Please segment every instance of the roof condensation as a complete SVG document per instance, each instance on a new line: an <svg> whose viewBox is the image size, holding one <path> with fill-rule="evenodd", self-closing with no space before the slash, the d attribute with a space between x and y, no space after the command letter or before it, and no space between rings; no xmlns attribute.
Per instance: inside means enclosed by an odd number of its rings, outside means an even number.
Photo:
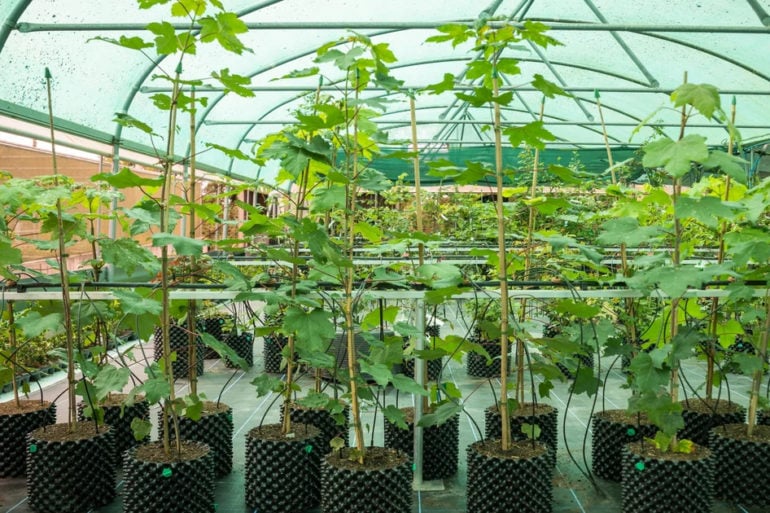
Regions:
<svg viewBox="0 0 770 513"><path fill-rule="evenodd" d="M654 135L653 129L637 125L654 113L650 120L673 138L678 131L679 113L669 108L668 93L683 82L710 83L720 89L724 108L736 98L736 122L745 141L770 140L770 62L766 57L770 48L770 0L650 0L632 3L613 0L422 0L375 1L371 0L224 0L226 9L238 12L251 29L241 38L251 51L238 56L213 45L199 45L196 55L184 58L184 78L206 79L214 71L224 70L250 77L255 96L246 98L205 87L195 94L208 97L208 106L199 110L195 121L198 152L209 143L249 151L256 140L280 129L318 86L318 77L280 79L291 71L312 66L316 48L353 30L389 44L398 59L391 73L417 92L418 139L447 145L488 144L491 136L479 126L490 121L489 109L469 106L449 92L433 95L418 92L421 87L441 81L446 72L454 75L458 83L469 88L474 83L464 78L465 65L476 56L470 46L425 43L439 24L474 21L483 9L516 22L532 18L552 26L550 35L563 44L545 49L522 46L506 55L520 59L523 74L503 86L515 90L515 100L503 110L504 123L527 123L538 118L543 95L528 86L536 72L574 94L545 101L543 119L558 140L550 146L567 149L601 148L604 141L595 94L598 90L609 140L613 146L639 145ZM153 106L153 95L168 93L170 83L153 77L162 70L176 67L175 57L146 56L93 38L100 37L140 36L151 41L152 35L141 27L152 21L181 22L168 14L168 5L141 11L132 0L2 0L0 8L0 52L0 131L45 139L48 112L43 70L49 68L53 76L53 103L60 142L110 154L112 138L119 137L123 152L144 151L160 143L135 129L120 129L114 121L115 113L124 112L153 126L164 126L166 114ZM393 142L408 141L410 134L407 94L370 90L366 96L386 96L391 103L379 120ZM268 177L274 168L263 169L213 150L203 152L197 161L209 170L241 177ZM716 121L698 120L696 129L714 144L724 144L728 133ZM323 70L324 88L331 90L341 78L338 72ZM189 153L189 138L179 136L175 150L179 156Z"/></svg>

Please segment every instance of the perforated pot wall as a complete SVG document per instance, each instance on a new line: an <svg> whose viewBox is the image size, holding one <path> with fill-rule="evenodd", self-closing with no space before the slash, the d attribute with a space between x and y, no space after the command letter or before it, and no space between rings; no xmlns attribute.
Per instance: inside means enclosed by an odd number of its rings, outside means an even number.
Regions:
<svg viewBox="0 0 770 513"><path fill-rule="evenodd" d="M282 372L280 367L282 358L281 353L288 340L285 336L278 334L269 335L264 337L263 355L264 363L264 372L277 373Z"/></svg>
<svg viewBox="0 0 770 513"><path fill-rule="evenodd" d="M56 403L32 401L22 401L26 403L34 403L40 405L39 409L28 411L20 411L16 413L8 413L0 415L0 478L25 476L26 466L27 449L26 438L28 433L46 425L54 424L56 415Z"/></svg>
<svg viewBox="0 0 770 513"><path fill-rule="evenodd" d="M550 405L538 404L537 408L545 411L537 411L535 415L531 415L532 403L526 403L510 416L510 430L512 440L526 441L527 437L521 429L524 424L537 424L540 428L540 435L539 440L551 448L549 452L554 464L558 445L558 410ZM492 439L501 438L501 418L496 406L492 406L485 409L485 438Z"/></svg>
<svg viewBox="0 0 770 513"><path fill-rule="evenodd" d="M253 354L254 338L252 334L247 332L241 333L232 333L226 338L225 342L239 357L244 359L249 367L253 366L254 359ZM224 361L226 367L231 368L236 368L235 364L226 357Z"/></svg>
<svg viewBox="0 0 770 513"><path fill-rule="evenodd" d="M480 451L485 444L499 444L499 440L475 442L467 447L467 513L551 513L553 504L553 491L552 476L554 467L550 459L550 451L543 444L537 443L539 450L530 457L506 458L491 456ZM532 442L515 442L516 446L523 445L528 449Z"/></svg>
<svg viewBox="0 0 770 513"><path fill-rule="evenodd" d="M407 456L402 454L396 466L378 469L348 468L338 464L347 457L331 453L322 460L321 472L322 488L321 509L323 513L352 513L356 512L379 513L412 513L412 476L411 464ZM369 447L368 453L375 451L385 451L394 452L389 449L378 447Z"/></svg>
<svg viewBox="0 0 770 513"><path fill-rule="evenodd" d="M640 423L630 419L626 420L616 420L612 413L616 412L625 417L625 410L610 410L605 412L597 412L592 417L592 447L591 451L592 461L592 471L596 476L613 481L620 481L622 466L622 449L628 443L638 441L645 437L652 438L657 430L655 426L644 422Z"/></svg>
<svg viewBox="0 0 770 513"><path fill-rule="evenodd" d="M501 348L498 341L491 342L475 341L484 347L492 360L488 365L487 359L483 356L473 352L468 353L466 359L466 368L468 375L476 377L495 377L500 376L501 366Z"/></svg>
<svg viewBox="0 0 770 513"><path fill-rule="evenodd" d="M763 434L764 441L743 439L740 435L746 432L746 424L730 424L713 429L710 436L715 466L715 488L716 496L728 502L747 506L770 507L770 497L768 490L767 478L770 474L770 425L755 426L755 434Z"/></svg>
<svg viewBox="0 0 770 513"><path fill-rule="evenodd" d="M203 449L203 456L190 460L165 462L141 461L136 458L137 446L124 453L123 464L124 487L123 492L124 513L212 513L216 510L214 490L213 457L204 444L186 441L182 444L195 446ZM158 441L153 446L160 446L158 450L163 451Z"/></svg>
<svg viewBox="0 0 770 513"><path fill-rule="evenodd" d="M328 454L331 450L330 441L336 437L341 437L347 446L349 442L349 425L350 407L346 405L343 410L342 415L345 419L343 424L339 425L331 414L325 410L319 409L303 408L295 406L292 410L291 415L291 419L293 423L299 423L308 424L317 427L320 431L318 438L317 445L318 450L323 454ZM281 421L283 417L283 413L281 413Z"/></svg>
<svg viewBox="0 0 770 513"><path fill-rule="evenodd" d="M122 455L126 450L139 444L134 436L131 428L131 424L134 418L149 420L149 403L142 401L129 406L125 406L121 416L121 404L101 406L104 411L104 424L111 426L115 445L115 458L114 462L116 466L122 465ZM83 415L85 406L82 402L77 405L78 411L78 417L80 421L87 421Z"/></svg>
<svg viewBox="0 0 770 513"><path fill-rule="evenodd" d="M292 427L296 437L277 440L261 438L260 428L253 428L246 436L245 485L246 504L249 511L257 511L261 513L274 513L297 512L317 506L320 501L320 465L321 453L317 447L320 431L312 425L296 424Z"/></svg>
<svg viewBox="0 0 770 513"><path fill-rule="evenodd" d="M203 443L209 446L213 462L214 477L222 477L232 472L233 458L233 435L234 427L232 413L232 408L220 402L220 410L215 410L215 403L209 403L204 407L204 412L200 419L196 421L185 417L179 418L179 429L181 439ZM159 436L163 437L163 424L161 420L162 412L158 411Z"/></svg>
<svg viewBox="0 0 770 513"><path fill-rule="evenodd" d="M697 513L711 513L714 501L714 466L710 451L704 447L699 448L700 456L696 459L663 459L637 454L640 443L628 444L623 450L622 463L622 513L678 512Z"/></svg>
<svg viewBox="0 0 770 513"><path fill-rule="evenodd" d="M183 327L178 325L171 325L169 328L169 339L171 351L176 352L177 356L176 360L172 364L173 374L175 378L187 378L190 364L187 330ZM163 356L163 349L162 336L160 327L156 327L154 333L153 341L154 345L154 361L160 361ZM198 377L204 373L204 345L198 336L196 346L196 369Z"/></svg>
<svg viewBox="0 0 770 513"><path fill-rule="evenodd" d="M424 480L431 480L448 478L456 474L458 469L459 435L459 413L443 424L429 427L423 429L423 464L422 475ZM402 408L410 417L407 423L408 429L401 429L386 419L384 426L384 438L385 446L406 453L412 460L414 456L414 435L413 408Z"/></svg>
<svg viewBox="0 0 770 513"><path fill-rule="evenodd" d="M681 438L691 440L699 445L708 446L711 428L725 424L744 423L746 416L746 409L742 406L728 401L720 400L718 403L718 410L715 412L708 411L706 412L690 409L685 401L681 401L683 408L682 414L685 422L685 427L677 434ZM695 399L691 399L690 403L693 407L701 400ZM716 404L716 400L708 403Z"/></svg>
<svg viewBox="0 0 770 513"><path fill-rule="evenodd" d="M58 436L67 431L68 426L63 423L36 429L27 435L27 455L26 470L28 502L31 509L39 513L82 513L111 502L115 498L116 473L114 462L115 455L113 437L109 427L103 425L98 433L93 433L92 423L75 423L74 429L88 433L85 437L80 439L59 441Z"/></svg>

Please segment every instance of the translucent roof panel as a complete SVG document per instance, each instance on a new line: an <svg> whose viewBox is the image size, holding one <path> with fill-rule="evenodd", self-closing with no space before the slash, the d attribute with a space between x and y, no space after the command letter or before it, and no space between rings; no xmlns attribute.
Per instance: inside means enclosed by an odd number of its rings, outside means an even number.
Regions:
<svg viewBox="0 0 770 513"><path fill-rule="evenodd" d="M516 96L503 112L503 122L516 125L537 119L543 97L528 84L536 72L565 88L573 96L546 100L542 119L558 139L551 145L563 148L597 148L605 144L596 96L598 91L609 142L615 146L638 145L654 135L654 129L637 127L644 120L673 137L678 134L679 113L669 108L668 93L684 81L713 84L719 89L724 107L736 101L736 121L745 142L770 140L770 60L770 0L717 0L621 2L614 0L390 0L223 0L226 9L237 13L250 29L241 38L251 51L237 55L213 45L200 45L195 55L184 59L183 77L203 79L223 70L251 78L252 98L226 94L216 86L199 88L196 94L207 99L207 106L198 110L194 123L198 162L207 170L243 177L266 176L271 172L250 162L232 160L220 151L205 151L208 143L250 152L254 142L281 128L318 87L318 77L281 79L290 72L312 66L317 47L354 31L365 34L377 42L387 42L398 59L391 73L404 82L404 90L415 90L419 140L450 144L490 143L489 132L480 128L491 120L489 109L471 107L448 92L432 96L419 91L450 73L459 88L473 88L474 82L465 77L466 64L477 56L470 46L426 43L440 25L452 22L473 23L483 13L517 23L534 19L551 26L550 35L562 44L544 49L523 45L506 55L521 60L522 75L502 85ZM134 0L1 0L0 11L0 130L44 139L48 113L44 72L47 67L53 75L53 110L62 140L80 148L92 143L103 155L113 151L150 153L160 142L135 129L121 129L115 122L116 113L125 113L155 126L165 126L165 114L154 107L154 95L168 94L169 83L156 77L176 65L175 59L156 56L152 48L144 55L94 39L138 36L152 41L147 23L165 21L180 25L180 19L171 17L167 4L141 10ZM395 142L409 140L409 105L406 94L371 89L364 96L386 96L390 103L379 121ZM716 120L698 120L691 129L708 137L710 144L724 144L728 133ZM324 70L323 94L332 94L341 79L338 72ZM175 152L182 157L190 152L189 136L177 138Z"/></svg>

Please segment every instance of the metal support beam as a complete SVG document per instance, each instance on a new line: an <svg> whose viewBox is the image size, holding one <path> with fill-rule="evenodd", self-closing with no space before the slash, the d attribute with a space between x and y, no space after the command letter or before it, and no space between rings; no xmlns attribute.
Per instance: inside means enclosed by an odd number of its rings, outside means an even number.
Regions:
<svg viewBox="0 0 770 513"><path fill-rule="evenodd" d="M602 93L643 94L662 94L669 95L673 90L672 88L650 87L600 87L598 88ZM243 88L256 92L310 92L316 90L316 86L280 85L250 85ZM770 96L770 90L744 89L719 89L720 94L746 96ZM534 92L539 92L539 90L531 86L501 85L499 91ZM145 86L139 91L144 94L167 93L171 91L171 87L163 87ZM565 86L564 91L572 93L593 93L597 87ZM196 92L225 92L225 87L201 85L195 87ZM453 86L453 91L470 91L474 89L473 85L458 84ZM425 89L429 85L404 85L403 89L419 91ZM392 90L377 86L367 86L367 91L378 92ZM338 92L340 88L333 86L323 86L320 91ZM181 91L189 91L192 89L182 87Z"/></svg>
<svg viewBox="0 0 770 513"><path fill-rule="evenodd" d="M292 125L296 120L284 119L274 120L207 120L204 124L211 126L232 125ZM450 120L444 119L421 119L419 125L429 125L433 124L440 125L467 124L471 125L490 124L492 121L471 119ZM576 126L587 127L600 126L600 122L562 121L547 121L543 124L554 126ZM770 124L737 124L736 127L740 129L770 129ZM410 120L377 120L378 125L410 125ZM688 124L688 128L725 128L721 124L694 123ZM604 126L631 127L639 126L639 122L607 122ZM679 123L656 123L650 123L650 126L661 127L680 127Z"/></svg>
<svg viewBox="0 0 770 513"><path fill-rule="evenodd" d="M659 81L651 74L635 54L616 31L610 31L610 33L613 38L647 79L651 86L656 87L659 85ZM584 0L584 2L594 14L601 23L606 24L609 22L591 0Z"/></svg>
<svg viewBox="0 0 770 513"><path fill-rule="evenodd" d="M413 489L417 490L421 489L423 482L423 427L419 426L423 415L423 409L422 405L423 401L421 396L414 396L414 419L413 472ZM415 351L423 351L425 347L425 305L424 300L417 300L415 307L415 326L418 333L415 346ZM415 381L425 388L426 368L425 361L420 358L416 358L414 362L414 373Z"/></svg>
<svg viewBox="0 0 770 513"><path fill-rule="evenodd" d="M755 13L763 25L770 28L770 16L759 3L757 0L746 0Z"/></svg>
<svg viewBox="0 0 770 513"><path fill-rule="evenodd" d="M613 32L646 32L707 33L766 34L770 33L769 27L686 25L622 24L582 23L569 23L556 20L543 19L537 20L549 25L550 31ZM251 30L303 30L314 29L327 30L372 29L395 30L422 29L429 30L452 22L451 20L442 21L366 22L351 20L352 21L268 22L246 22L246 27ZM67 31L90 31L107 32L146 31L146 25L138 23L70 23L54 24L32 23L23 22L16 25L16 29L21 33ZM491 28L509 25L524 29L524 22L490 22ZM176 30L190 30L189 25L181 24L173 24ZM475 21L458 20L453 23L472 25ZM201 27L194 27L195 31Z"/></svg>

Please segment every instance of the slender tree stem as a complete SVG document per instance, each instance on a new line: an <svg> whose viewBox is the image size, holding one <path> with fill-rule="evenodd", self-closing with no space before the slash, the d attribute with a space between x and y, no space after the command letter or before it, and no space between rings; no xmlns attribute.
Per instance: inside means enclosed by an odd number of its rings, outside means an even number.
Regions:
<svg viewBox="0 0 770 513"><path fill-rule="evenodd" d="M501 369L500 374L501 384L499 409L501 420L501 447L503 451L509 450L511 445L510 420L508 408L508 361L509 339L508 335L509 327L508 283L507 276L507 253L505 245L505 225L503 184L504 172L502 158L501 116L499 103L495 101L494 106L495 167L498 257L498 277L500 284L501 317L500 322ZM499 95L499 79L495 70L492 80L494 99ZM492 64L496 66L496 62Z"/></svg>

